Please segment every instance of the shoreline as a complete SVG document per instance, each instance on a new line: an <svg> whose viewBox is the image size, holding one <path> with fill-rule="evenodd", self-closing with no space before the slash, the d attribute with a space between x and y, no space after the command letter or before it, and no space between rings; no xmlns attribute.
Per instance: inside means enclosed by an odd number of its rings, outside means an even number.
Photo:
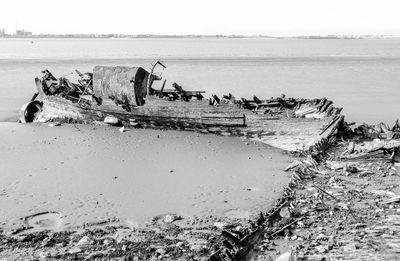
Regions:
<svg viewBox="0 0 400 261"><path fill-rule="evenodd" d="M277 40L281 39L300 40L384 40L399 39L400 36L396 35L353 34L347 35L339 35L335 34L323 35L302 35L282 36L260 35L240 35L242 34L226 35L219 34L211 35L207 35L197 34L193 35L189 34L185 35L175 35L139 34L135 35L117 34L33 34L25 36L21 35L11 35L7 34L0 37L0 39L68 39L87 40L91 39L95 40L97 39L122 40L149 39L153 40L158 39L177 39L181 40L186 39L258 39Z"/></svg>

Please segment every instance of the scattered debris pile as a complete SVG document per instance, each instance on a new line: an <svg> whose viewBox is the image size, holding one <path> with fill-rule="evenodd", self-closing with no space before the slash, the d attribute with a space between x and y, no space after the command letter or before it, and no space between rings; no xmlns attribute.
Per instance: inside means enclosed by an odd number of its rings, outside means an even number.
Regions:
<svg viewBox="0 0 400 261"><path fill-rule="evenodd" d="M285 170L292 173L292 180L272 212L260 214L260 218L252 222L252 228L238 237L236 232L222 234L221 248L208 259L211 260L240 260L247 256L253 259L270 260L328 260L352 260L361 258L365 260L395 260L398 255L400 228L399 224L400 216L393 204L400 204L400 136L386 134L397 133L398 120L393 128L380 128L364 124L352 130L342 117L334 117L330 123L325 126L321 133L329 133L327 147L311 150L288 166ZM360 135L359 130L364 128L368 126L368 135ZM337 123L341 127L329 129ZM246 237L246 244L241 243ZM343 140L344 136L351 139ZM380 123L378 126L387 126ZM322 145L317 142L317 147Z"/></svg>
<svg viewBox="0 0 400 261"><path fill-rule="evenodd" d="M246 260L251 255L251 251L262 242L269 241L278 236L303 218L300 214L293 211L293 205L292 203L295 198L295 190L301 181L313 178L315 176L314 172L298 171L292 175L292 178L287 187L284 187L282 195L276 202L274 207L269 211L265 213L261 213L257 219L250 221L249 225L245 228L243 227L239 230L236 228L226 229L222 232L218 242L219 242L220 248L207 259L211 261ZM316 167L317 163L310 157L306 160L302 160L300 164L306 164L302 166L309 166Z"/></svg>
<svg viewBox="0 0 400 261"><path fill-rule="evenodd" d="M396 121L393 127L389 128L387 124L382 123L375 125L369 125L364 123L361 125L347 131L346 135L348 138L349 143L340 156L341 159L347 161L378 161L399 162L400 158L400 128L399 121Z"/></svg>
<svg viewBox="0 0 400 261"><path fill-rule="evenodd" d="M167 215L154 220L148 227L134 228L121 225L113 219L91 224L85 224L80 228L61 231L44 230L31 233L26 233L17 231L10 234L0 233L1 246L0 257L14 260L41 259L82 260L111 260L122 258L129 260L198 260L205 259L211 252L220 229L213 225L207 226L195 226L183 228L174 223L179 222L174 215Z"/></svg>
<svg viewBox="0 0 400 261"><path fill-rule="evenodd" d="M357 127L354 131L354 135L360 138L365 139L373 139L377 138L386 139L400 139L400 125L398 119L392 128L390 128L387 124L383 123L380 123L376 125L369 125L365 123Z"/></svg>
<svg viewBox="0 0 400 261"><path fill-rule="evenodd" d="M369 141L355 142L353 141L349 143L348 147L342 154L342 159L349 161L358 161L362 160L373 161L380 161L382 160L392 162L400 162L400 140L388 140L374 139L373 141Z"/></svg>
<svg viewBox="0 0 400 261"><path fill-rule="evenodd" d="M370 125L363 124L361 128L355 127L352 138L344 141L339 139L318 158L318 162L312 159L312 153L306 158L296 160L285 169L292 172L293 178L298 182L293 194L288 203L289 207L288 216L292 222L272 238L270 233L265 232L255 248L253 259L273 260L272 258L287 260L397 260L399 243L400 228L399 224L400 216L396 207L400 202L400 163L400 139L395 135L381 135L388 132L377 128L375 132L367 131L368 135L359 135L358 130ZM396 132L397 121L395 125L390 131ZM281 216L283 223L286 216Z"/></svg>
<svg viewBox="0 0 400 261"><path fill-rule="evenodd" d="M102 99L94 95L93 86L93 74L88 72L83 74L79 70L75 70L79 77L78 83L73 83L65 77L71 74L63 76L57 79L48 69L41 71L44 75L40 78L42 79L36 78L34 83L39 84L38 92L43 91L44 95L51 96L58 95L75 103L82 105L86 105L90 106L94 102L100 105ZM37 93L36 96L40 93Z"/></svg>

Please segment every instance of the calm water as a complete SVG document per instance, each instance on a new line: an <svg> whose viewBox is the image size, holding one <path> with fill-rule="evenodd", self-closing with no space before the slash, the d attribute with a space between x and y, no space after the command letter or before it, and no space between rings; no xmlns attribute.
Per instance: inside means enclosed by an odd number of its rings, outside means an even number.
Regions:
<svg viewBox="0 0 400 261"><path fill-rule="evenodd" d="M56 76L62 76L76 69L91 71L94 65L138 65L149 68L151 62L161 58L169 68L161 73L168 79L167 84L176 81L188 89L205 90L209 94L222 94L230 92L237 97L249 97L254 94L261 98L282 95L301 97L328 97L338 105L343 107L348 121L376 123L382 121L392 124L400 115L400 40L313 40L271 39L140 39L124 40L120 39L90 40L53 40L21 39L17 40L4 39L0 41L0 120L14 120L21 105L29 99L35 90L33 79L45 68L53 71Z"/></svg>

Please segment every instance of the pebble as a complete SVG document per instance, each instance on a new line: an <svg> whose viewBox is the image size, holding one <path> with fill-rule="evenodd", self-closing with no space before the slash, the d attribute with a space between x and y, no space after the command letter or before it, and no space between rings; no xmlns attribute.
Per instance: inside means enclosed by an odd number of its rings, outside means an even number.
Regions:
<svg viewBox="0 0 400 261"><path fill-rule="evenodd" d="M49 255L47 252L40 252L39 255L40 258L43 259L47 258Z"/></svg>
<svg viewBox="0 0 400 261"><path fill-rule="evenodd" d="M179 216L174 214L172 214L164 216L163 221L166 223L171 223L177 220L181 220L183 218Z"/></svg>
<svg viewBox="0 0 400 261"><path fill-rule="evenodd" d="M156 250L156 254L157 253L161 255L167 254L165 253L168 251L164 250L166 249L160 248Z"/></svg>
<svg viewBox="0 0 400 261"><path fill-rule="evenodd" d="M227 225L227 223L223 222L216 222L215 221L214 226L220 229L224 229Z"/></svg>
<svg viewBox="0 0 400 261"><path fill-rule="evenodd" d="M53 122L55 123L51 123L47 126L49 127L52 127L61 126L61 123L59 122Z"/></svg>
<svg viewBox="0 0 400 261"><path fill-rule="evenodd" d="M85 237L82 237L76 245L77 246L83 246L91 244L91 241L89 237L87 236L83 236Z"/></svg>
<svg viewBox="0 0 400 261"><path fill-rule="evenodd" d="M277 256L276 261L289 261L290 259L291 254L290 252L286 252L284 253L278 257Z"/></svg>
<svg viewBox="0 0 400 261"><path fill-rule="evenodd" d="M222 131L221 130L221 128L216 127L212 127L208 129L208 131L213 133L218 132Z"/></svg>
<svg viewBox="0 0 400 261"><path fill-rule="evenodd" d="M290 212L288 207L285 207L281 209L279 213L282 218L289 218L290 216Z"/></svg>
<svg viewBox="0 0 400 261"><path fill-rule="evenodd" d="M104 120L104 123L112 125L116 125L120 123L120 120L117 118L113 116L106 116Z"/></svg>
<svg viewBox="0 0 400 261"><path fill-rule="evenodd" d="M190 249L190 250L195 252L199 252L203 250L204 246L199 244L195 244L191 246Z"/></svg>
<svg viewBox="0 0 400 261"><path fill-rule="evenodd" d="M75 248L71 248L68 252L70 254L76 254L82 252L82 250L78 247L73 247Z"/></svg>
<svg viewBox="0 0 400 261"><path fill-rule="evenodd" d="M316 247L316 249L319 253L323 253L327 252L328 248L329 247L324 245L320 245Z"/></svg>

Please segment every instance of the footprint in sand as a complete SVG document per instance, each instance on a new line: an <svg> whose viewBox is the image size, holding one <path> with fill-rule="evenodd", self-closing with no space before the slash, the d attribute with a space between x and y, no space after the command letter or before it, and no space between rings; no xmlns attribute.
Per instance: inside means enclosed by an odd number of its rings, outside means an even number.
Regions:
<svg viewBox="0 0 400 261"><path fill-rule="evenodd" d="M28 231L31 232L35 232L47 230L53 230L53 231L57 230L61 228L63 222L61 214L56 212L41 212L43 213L39 213L32 215L28 216L24 218L23 219L27 226L31 227L32 228Z"/></svg>

